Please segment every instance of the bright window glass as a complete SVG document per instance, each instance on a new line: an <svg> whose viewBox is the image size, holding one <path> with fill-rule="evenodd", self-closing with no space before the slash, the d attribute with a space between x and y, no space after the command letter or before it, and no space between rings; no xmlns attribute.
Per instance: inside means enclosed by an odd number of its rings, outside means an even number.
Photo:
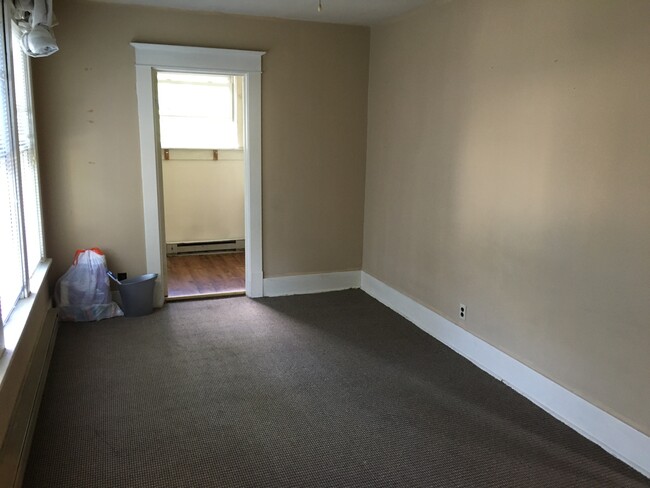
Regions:
<svg viewBox="0 0 650 488"><path fill-rule="evenodd" d="M236 93L237 82L235 76L188 73L158 72L158 108L160 120L160 139L162 148L193 149L236 149L242 147L238 133L237 110L238 97Z"/></svg>
<svg viewBox="0 0 650 488"><path fill-rule="evenodd" d="M6 56L7 48L4 34L1 40L0 81L0 304L3 320L7 318L20 296L23 286L23 262L21 246L21 232L19 212L18 173L18 163L15 155L9 80L9 70L8 61ZM2 28L4 33L4 18Z"/></svg>
<svg viewBox="0 0 650 488"><path fill-rule="evenodd" d="M13 58L16 111L18 134L22 198L26 241L26 250L29 276L31 277L43 257L43 239L37 151L33 116L30 63L30 58L20 50L20 40L14 27L13 44Z"/></svg>
<svg viewBox="0 0 650 488"><path fill-rule="evenodd" d="M43 240L37 151L34 127L31 85L30 60L21 50L18 34L8 22L7 10L0 10L1 27L0 36L0 308L3 325L5 324L18 300L28 296L30 279L43 257Z"/></svg>

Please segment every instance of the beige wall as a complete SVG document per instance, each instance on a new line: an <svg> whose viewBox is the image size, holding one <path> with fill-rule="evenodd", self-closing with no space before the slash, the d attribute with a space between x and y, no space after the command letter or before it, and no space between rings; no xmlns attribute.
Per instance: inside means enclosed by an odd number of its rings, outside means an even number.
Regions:
<svg viewBox="0 0 650 488"><path fill-rule="evenodd" d="M469 331L650 435L650 81L650 3L646 0L477 0L437 1L393 23L372 29L371 44L364 248L364 270L463 326ZM468 320L460 323L456 316L460 302L468 305Z"/></svg>
<svg viewBox="0 0 650 488"><path fill-rule="evenodd" d="M42 170L48 254L55 259L54 275L60 275L70 263L76 247L100 246L107 252L110 267L116 271L145 272L145 262L138 126L133 48L128 44L132 41L268 51L263 60L262 110L263 204L263 251L265 276L359 269L361 264L369 34L367 28L207 14L65 1L56 4L58 23L55 32L61 50L49 58L34 60L35 94Z"/></svg>
<svg viewBox="0 0 650 488"><path fill-rule="evenodd" d="M228 151L238 158L234 160L173 160L163 161L163 173L166 243L241 239L245 239L244 222L244 164L241 151Z"/></svg>

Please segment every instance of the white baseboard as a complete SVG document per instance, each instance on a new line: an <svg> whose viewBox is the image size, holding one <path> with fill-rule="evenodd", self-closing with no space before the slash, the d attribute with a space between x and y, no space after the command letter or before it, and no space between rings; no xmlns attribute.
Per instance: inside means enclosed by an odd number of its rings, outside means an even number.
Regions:
<svg viewBox="0 0 650 488"><path fill-rule="evenodd" d="M650 478L650 438L611 415L480 339L436 313L363 271L361 277L361 289L412 322L420 328L472 362L496 378L502 381L527 398L570 427L644 475Z"/></svg>
<svg viewBox="0 0 650 488"><path fill-rule="evenodd" d="M268 297L301 294L307 294L341 290L353 288L359 288L361 283L361 271L348 271L320 274L308 274L282 277L266 278L263 281L263 289L264 295Z"/></svg>

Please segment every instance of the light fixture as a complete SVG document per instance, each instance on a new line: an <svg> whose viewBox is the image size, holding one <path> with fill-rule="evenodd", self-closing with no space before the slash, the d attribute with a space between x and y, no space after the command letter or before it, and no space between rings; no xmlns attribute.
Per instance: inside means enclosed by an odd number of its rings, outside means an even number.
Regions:
<svg viewBox="0 0 650 488"><path fill-rule="evenodd" d="M322 0L319 0L318 3L318 7L317 9L319 13L322 11Z"/></svg>

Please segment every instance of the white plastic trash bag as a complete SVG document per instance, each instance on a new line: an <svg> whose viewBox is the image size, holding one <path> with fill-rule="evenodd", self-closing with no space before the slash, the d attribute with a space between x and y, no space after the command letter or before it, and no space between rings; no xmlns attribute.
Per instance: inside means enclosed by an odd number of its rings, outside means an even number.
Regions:
<svg viewBox="0 0 650 488"><path fill-rule="evenodd" d="M106 258L101 250L97 248L83 250L77 250L72 265L68 270L57 282L55 287L54 298L58 308L60 321L95 321L123 315L122 311L116 303L112 301L107 270Z"/></svg>

